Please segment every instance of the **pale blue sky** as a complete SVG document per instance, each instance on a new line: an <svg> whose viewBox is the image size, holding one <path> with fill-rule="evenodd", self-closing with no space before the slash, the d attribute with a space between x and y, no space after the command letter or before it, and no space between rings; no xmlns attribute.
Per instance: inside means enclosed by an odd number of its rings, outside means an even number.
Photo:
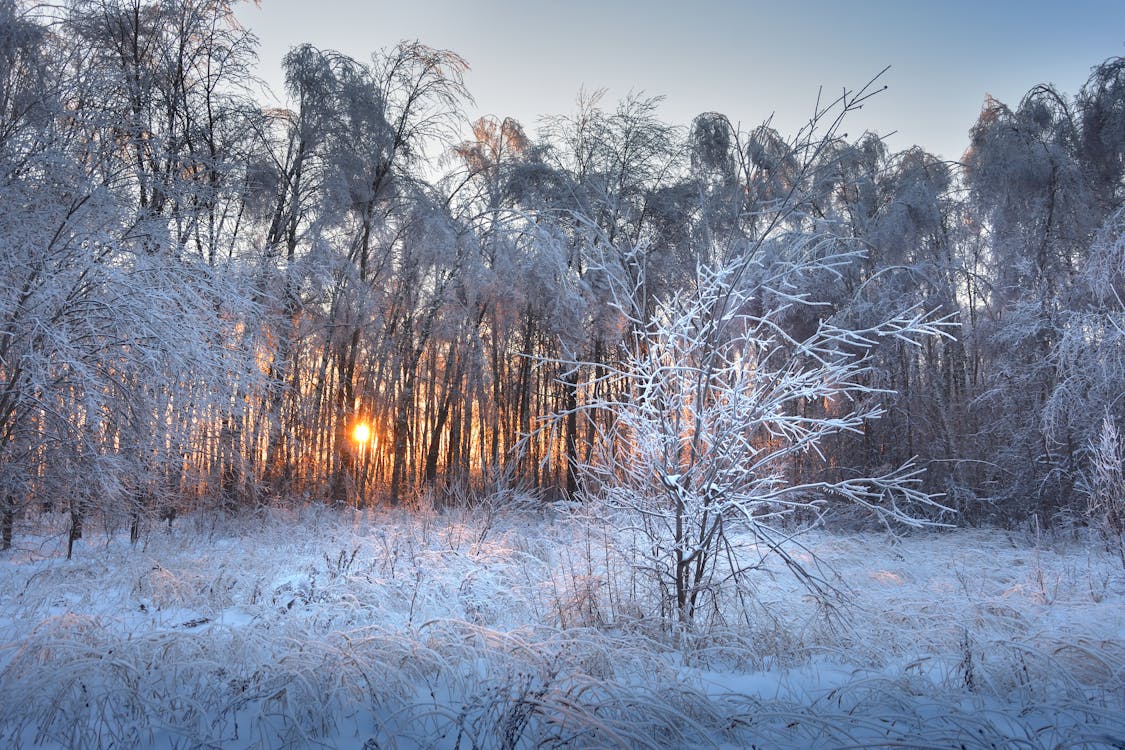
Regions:
<svg viewBox="0 0 1125 750"><path fill-rule="evenodd" d="M667 97L660 114L668 121L686 125L698 112L719 111L749 127L774 113L774 122L787 136L808 119L820 85L828 95L862 84L887 65L892 67L883 80L889 87L847 124L848 133L899 131L888 141L896 150L916 143L947 158L959 158L986 93L1014 105L1033 84L1050 81L1066 93L1075 94L1094 65L1111 56L1125 55L1125 0L1013 1L983 0L876 0L767 2L727 0L666 1L574 0L567 2L420 0L393 3L352 0L262 0L260 9L248 4L238 16L260 38L260 73L280 90L280 60L288 48L303 41L366 59L370 52L409 38L459 53L472 65L465 81L478 102L467 115L514 116L534 133L539 115L572 113L578 89L607 88L608 105L634 90Z"/></svg>

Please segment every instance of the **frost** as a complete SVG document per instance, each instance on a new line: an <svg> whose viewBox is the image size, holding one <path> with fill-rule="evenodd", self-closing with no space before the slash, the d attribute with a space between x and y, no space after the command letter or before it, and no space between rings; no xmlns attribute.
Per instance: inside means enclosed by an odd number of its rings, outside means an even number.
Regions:
<svg viewBox="0 0 1125 750"><path fill-rule="evenodd" d="M669 635L647 616L660 598L622 557L617 532L566 511L547 524L538 516L502 514L489 522L456 513L427 520L397 513L329 513L237 522L222 536L193 532L190 518L173 535L153 534L142 557L123 538L89 535L90 549L71 562L52 555L33 560L10 553L0 563L0 739L7 747L88 748L218 745L235 748L279 748L301 743L343 747L533 747L563 743L583 747L804 747L880 746L1053 747L1077 744L1109 748L1125 730L1125 588L1115 556L1074 540L1032 541L1000 531L921 532L902 536L892 545L884 534L838 535L818 532L786 545L794 558L812 550L851 591L850 617L828 620L774 556L755 575L756 602L748 619L716 619L705 632ZM167 589L157 611L142 580L160 569ZM715 602L727 617L740 610L734 598Z"/></svg>

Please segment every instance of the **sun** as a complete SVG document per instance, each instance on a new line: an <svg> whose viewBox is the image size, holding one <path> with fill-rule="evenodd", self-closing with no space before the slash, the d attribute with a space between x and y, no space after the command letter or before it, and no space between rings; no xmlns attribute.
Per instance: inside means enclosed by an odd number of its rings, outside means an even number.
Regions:
<svg viewBox="0 0 1125 750"><path fill-rule="evenodd" d="M365 423L358 423L353 429L352 437L357 443L364 444L370 441L371 437L371 430L369 425Z"/></svg>

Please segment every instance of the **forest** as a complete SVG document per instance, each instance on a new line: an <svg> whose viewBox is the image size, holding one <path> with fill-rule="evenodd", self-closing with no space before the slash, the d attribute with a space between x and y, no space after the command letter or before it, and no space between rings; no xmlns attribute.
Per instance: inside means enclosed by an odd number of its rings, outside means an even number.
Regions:
<svg viewBox="0 0 1125 750"><path fill-rule="evenodd" d="M1073 98L1040 84L1016 104L985 100L960 162L943 162L917 147L891 154L877 135L845 136L846 114L881 84L820 99L806 129L788 138L766 124L740 131L724 113L702 113L686 128L656 119L657 99L639 95L614 104L586 94L571 114L543 118L538 136L514 120L485 117L462 129L469 96L459 56L409 41L360 61L305 45L285 56L285 108L262 106L252 33L234 23L230 3L211 0L78 0L47 8L5 2L0 77L0 154L4 197L0 311L0 480L3 547L10 546L17 519L45 511L67 511L77 532L92 513L136 526L200 508L242 509L268 503L398 504L428 493L440 503L465 502L500 486L545 499L575 498L617 445L637 442L615 412L638 387L635 355L674 325L668 305L705 317L704 277L720 271L772 349L807 374L799 348L819 332L872 329L905 314L943 326L915 339L885 331L864 340L821 342L851 364L847 384L793 385L740 435L772 456L760 472L798 486L880 475L909 464L961 523L1075 522L1109 492L1095 467L1120 472L1115 433L1125 414L1122 314L1125 141L1125 60L1107 59ZM849 422L818 436L816 450L765 422L798 415L812 422ZM699 354L678 350L682 366Z"/></svg>
<svg viewBox="0 0 1125 750"><path fill-rule="evenodd" d="M1125 83L1125 57L1106 58L1075 95L1036 84L1016 103L986 97L956 162L915 147L893 153L878 133L848 133L848 116L884 89L880 74L849 89L811 92L808 124L795 133L739 125L739 113L703 112L686 124L661 121L659 96L580 92L573 111L526 123L492 115L469 122L468 63L457 54L410 40L360 59L302 44L284 57L284 91L270 93L258 76L255 34L234 19L235 0L0 0L0 576L10 594L0 595L0 735L16 745L119 746L336 746L359 686L395 652L396 724L370 705L385 740L416 720L429 728L401 747L703 746L753 723L705 691L636 701L628 681L565 682L575 669L633 659L606 674L683 676L674 662L770 673L817 643L837 642L846 587L793 535L890 531L881 570L867 572L849 537L814 537L860 580L914 584L971 548L1005 550L1071 535L1082 550L1053 569L1035 546L1035 574L1017 589L1033 610L1081 588L1083 606L1117 602L1097 645L1065 631L1052 652L1014 646L1010 580L956 578L976 613L940 637L928 678L972 697L1067 685L1066 722L1052 693L1016 717L1052 717L1008 746L1112 747L1125 663L1120 631L1125 538ZM817 721L851 730L793 735L801 695L789 698L764 746L903 746L914 734L858 721L877 693L853 686ZM38 684L64 644L109 659L111 634L141 616L145 633L128 668L80 660ZM904 623L890 635L874 628L861 641L907 652L931 614L914 600L884 605ZM257 652L260 663L227 668L197 661L187 636L221 622L232 660ZM496 607L528 579L554 588L509 605L549 634L518 640ZM84 621L67 608L89 600L66 569L127 602ZM357 640L367 597L396 602L389 629ZM945 738L1000 737L1008 723L979 730L951 698ZM272 580L266 550L280 539L300 571ZM238 642L253 607L256 622L292 640ZM246 540L242 560L198 573L201 560L233 553L227 533ZM912 573L891 572L900 538L925 559ZM959 553L930 550L954 526L972 542ZM175 697L174 679L194 685L197 709ZM1113 695L1094 719L1085 686ZM323 645L324 654L277 655L297 642ZM175 679L160 671L161 649L184 665ZM1003 551L1017 567L1032 553ZM1103 734L1072 739L1088 723Z"/></svg>

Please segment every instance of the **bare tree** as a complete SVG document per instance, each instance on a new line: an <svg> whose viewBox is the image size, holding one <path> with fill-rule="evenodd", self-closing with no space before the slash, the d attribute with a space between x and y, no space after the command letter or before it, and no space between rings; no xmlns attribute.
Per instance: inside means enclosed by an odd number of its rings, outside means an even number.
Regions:
<svg viewBox="0 0 1125 750"><path fill-rule="evenodd" d="M735 268L699 269L695 286L662 302L652 318L634 320L638 330L624 363L606 373L615 386L613 397L589 399L583 408L604 410L613 417L599 436L594 460L581 466L589 493L634 516L643 568L654 577L665 597L667 617L687 625L720 590L739 585L766 553L779 554L806 583L814 580L780 543L788 536L776 523L800 510L816 513L834 500L858 503L885 519L916 525L924 523L915 512L941 507L917 486L920 470L909 462L882 474L792 484L787 469L794 456L819 452L826 439L842 432L859 432L867 421L881 416L880 390L866 384L870 352L883 340L896 339L915 346L924 337L943 334L946 326L919 313L908 312L863 329L844 329L822 321L811 334L797 340L785 332L780 320L789 307L818 305L805 296L786 293L792 275L839 268L855 260L849 255L817 255L798 243L793 249L794 262L752 283L744 282ZM785 295L787 303L759 313L762 296ZM805 404L830 404L827 413L808 416Z"/></svg>

